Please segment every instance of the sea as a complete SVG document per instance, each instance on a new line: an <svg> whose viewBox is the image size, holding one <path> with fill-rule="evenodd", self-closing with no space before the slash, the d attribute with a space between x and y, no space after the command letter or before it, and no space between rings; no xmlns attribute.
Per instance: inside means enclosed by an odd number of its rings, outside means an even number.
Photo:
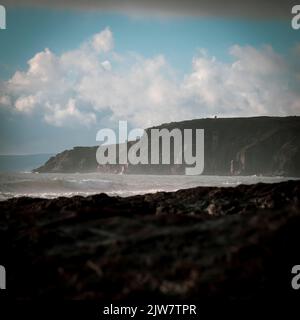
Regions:
<svg viewBox="0 0 300 320"><path fill-rule="evenodd" d="M240 176L207 176L203 175L197 176L175 175L128 175L124 174L120 175L114 174L92 173L79 173L69 174L47 173L15 172L5 173L0 173L0 201L11 198L24 196L44 198L69 197L77 195L86 196L99 193L105 193L112 196L119 196L124 197L134 195L164 191L173 191L200 186L234 187L240 184L254 184L259 182L270 183L274 183L289 180L296 180L296 178L290 177Z"/></svg>

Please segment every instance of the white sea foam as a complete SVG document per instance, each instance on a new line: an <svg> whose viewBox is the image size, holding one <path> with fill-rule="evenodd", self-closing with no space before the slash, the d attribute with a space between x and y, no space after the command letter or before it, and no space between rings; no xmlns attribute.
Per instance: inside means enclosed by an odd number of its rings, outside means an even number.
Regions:
<svg viewBox="0 0 300 320"><path fill-rule="evenodd" d="M261 182L272 183L296 178L271 177L253 176L244 177L242 176L171 176L146 175L120 175L93 173L83 174L46 174L24 173L8 173L10 174L0 173L0 201L14 197L26 196L30 197L53 198L61 196L70 197L75 195L86 196L103 192L113 196L129 196L139 194L152 193L160 191L172 191L199 186L214 186L233 187L242 184L251 184Z"/></svg>

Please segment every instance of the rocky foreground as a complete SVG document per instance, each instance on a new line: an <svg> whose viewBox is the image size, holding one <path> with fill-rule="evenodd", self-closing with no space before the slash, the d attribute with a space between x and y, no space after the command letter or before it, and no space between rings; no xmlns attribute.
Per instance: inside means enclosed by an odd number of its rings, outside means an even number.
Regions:
<svg viewBox="0 0 300 320"><path fill-rule="evenodd" d="M102 301L127 301L148 303L154 299L161 301L187 301L202 302L206 299L247 300L272 298L289 299L300 293L291 288L291 267L300 263L300 181L291 181L275 184L242 185L234 188L201 187L169 193L160 193L124 198L112 197L102 194L86 197L60 198L52 200L21 198L0 202L0 246L3 262L6 266L8 278L7 285L10 298L25 299L47 298L56 299L98 299Z"/></svg>

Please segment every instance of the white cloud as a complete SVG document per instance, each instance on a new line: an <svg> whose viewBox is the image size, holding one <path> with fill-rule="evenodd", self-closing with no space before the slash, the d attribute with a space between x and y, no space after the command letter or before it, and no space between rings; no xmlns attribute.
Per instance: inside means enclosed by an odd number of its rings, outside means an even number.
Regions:
<svg viewBox="0 0 300 320"><path fill-rule="evenodd" d="M15 103L15 107L17 110L18 111L26 113L28 113L32 112L33 109L37 103L37 97L33 95L28 95L30 96L22 97L18 98Z"/></svg>
<svg viewBox="0 0 300 320"><path fill-rule="evenodd" d="M113 36L111 31L108 27L101 32L93 36L92 43L93 47L97 53L106 52L108 52L112 50L114 45Z"/></svg>
<svg viewBox="0 0 300 320"><path fill-rule="evenodd" d="M27 71L18 71L8 81L1 85L0 104L9 105L20 112L27 113L38 112L47 123L57 126L72 125L93 125L107 110L112 120L127 120L136 126L145 127L166 122L217 115L225 116L289 115L300 114L300 68L296 61L299 57L298 49L293 50L294 57L282 57L269 46L258 48L236 45L228 49L234 62L226 63L209 56L203 49L192 60L192 71L181 79L177 78L164 56L160 55L147 59L135 54L120 54L113 51L113 36L109 27L92 37L76 49L57 56L47 48L29 60Z"/></svg>
<svg viewBox="0 0 300 320"><path fill-rule="evenodd" d="M11 104L11 100L9 96L5 95L0 95L0 106L5 106L3 107L10 106Z"/></svg>
<svg viewBox="0 0 300 320"><path fill-rule="evenodd" d="M62 126L69 122L77 124L86 125L94 124L96 122L96 118L95 114L91 113L83 113L77 108L75 99L70 99L65 106L63 106L58 104L52 105L48 102L46 107L51 110L51 113L45 115L45 119L47 123L53 124L57 126Z"/></svg>
<svg viewBox="0 0 300 320"><path fill-rule="evenodd" d="M288 61L274 52L272 48L268 46L258 49L249 46L243 47L235 45L229 51L234 59L233 63L222 63L218 61L213 57L209 57L203 53L193 59L193 72L186 77L183 86L186 99L191 100L195 106L204 106L206 113L210 116L214 114L225 116L246 116L269 115L289 115L300 114L300 95L299 91L300 83L296 78L297 71L292 69Z"/></svg>
<svg viewBox="0 0 300 320"><path fill-rule="evenodd" d="M108 71L111 71L112 65L111 67L111 63L107 60L106 60L101 63L104 69Z"/></svg>

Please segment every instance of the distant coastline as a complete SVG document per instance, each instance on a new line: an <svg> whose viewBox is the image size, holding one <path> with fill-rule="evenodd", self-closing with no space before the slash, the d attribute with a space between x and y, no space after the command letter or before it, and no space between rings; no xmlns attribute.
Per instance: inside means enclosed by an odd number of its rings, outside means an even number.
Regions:
<svg viewBox="0 0 300 320"><path fill-rule="evenodd" d="M300 177L300 117L292 116L290 117L263 117L241 118L209 118L163 124L154 128L171 130L177 128L181 130L188 129L204 129L205 133L204 154L204 175L252 175ZM66 150L52 157L42 165L34 169L33 172L50 173L99 172L107 173L146 174L184 174L185 165L172 164L168 165L161 164L155 165L106 165L98 166L96 159L97 146L94 147L75 147L70 150ZM129 146L136 142L128 142ZM171 160L173 155L171 149Z"/></svg>

